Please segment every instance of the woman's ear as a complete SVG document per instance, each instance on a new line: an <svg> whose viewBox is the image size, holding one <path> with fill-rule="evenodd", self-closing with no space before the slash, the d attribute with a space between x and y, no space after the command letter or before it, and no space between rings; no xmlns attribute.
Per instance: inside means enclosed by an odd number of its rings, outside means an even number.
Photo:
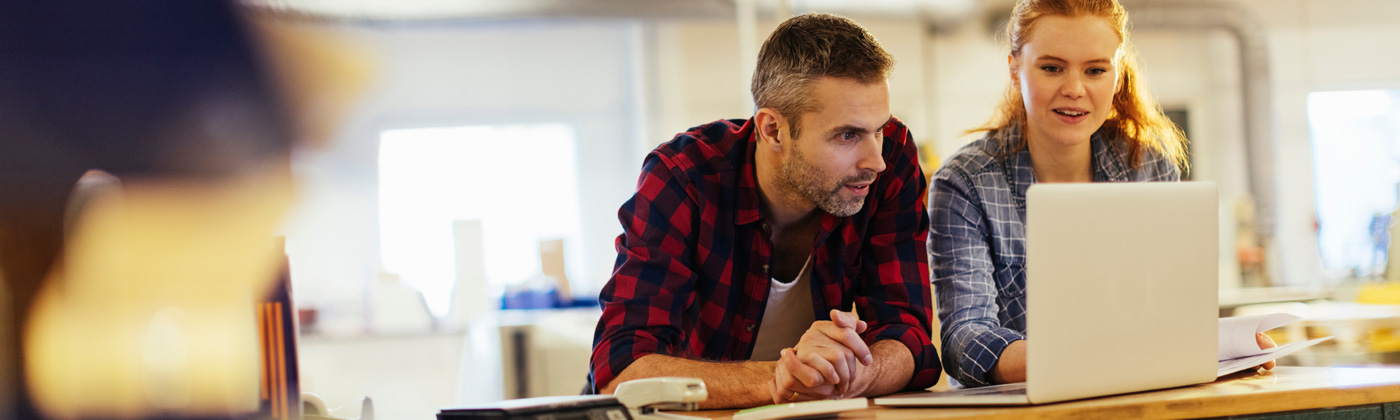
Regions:
<svg viewBox="0 0 1400 420"><path fill-rule="evenodd" d="M1008 54L1007 58L1009 75L1012 84L1018 91L1020 88L1020 82L1018 72L1018 61L1013 54Z"/></svg>
<svg viewBox="0 0 1400 420"><path fill-rule="evenodd" d="M1135 70L1128 66L1120 64L1116 69L1119 74L1115 81L1114 91L1116 97L1116 94L1129 86L1135 73ZM1118 62L1123 64L1123 61Z"/></svg>

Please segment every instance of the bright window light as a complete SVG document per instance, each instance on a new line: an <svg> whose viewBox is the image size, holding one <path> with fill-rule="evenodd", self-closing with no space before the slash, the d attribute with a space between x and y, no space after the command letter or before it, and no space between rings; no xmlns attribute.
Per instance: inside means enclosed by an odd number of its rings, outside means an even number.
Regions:
<svg viewBox="0 0 1400 420"><path fill-rule="evenodd" d="M439 318L449 313L453 285L456 280L453 225L457 220L481 220L487 289L493 299L499 299L504 288L540 276L540 239L565 238L567 257L577 262L575 253L581 241L575 148L575 137L569 125L558 124L537 125L475 126L386 130L381 132L379 156L379 193L381 240L384 270L398 274L401 282L421 290L430 311Z"/></svg>
<svg viewBox="0 0 1400 420"><path fill-rule="evenodd" d="M1386 266L1386 245L1389 241L1388 224L1395 222L1389 219L1397 206L1397 193L1400 189L1400 91L1362 91L1313 92L1308 97L1308 112L1313 152L1320 251L1326 268L1352 275L1365 276L1379 274Z"/></svg>

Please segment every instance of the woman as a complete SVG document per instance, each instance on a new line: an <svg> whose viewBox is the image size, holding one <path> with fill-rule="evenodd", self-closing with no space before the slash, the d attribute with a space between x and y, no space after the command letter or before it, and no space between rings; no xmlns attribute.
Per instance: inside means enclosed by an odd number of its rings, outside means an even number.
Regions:
<svg viewBox="0 0 1400 420"><path fill-rule="evenodd" d="M1136 58L1128 38L1126 10L1115 0L1021 0L1013 11L1007 28L1009 44L1008 68L1011 81L997 113L987 125L970 131L987 133L960 150L935 174L930 194L932 280L938 300L944 367L953 378L969 387L1025 381L1025 193L1036 182L1130 182L1179 180L1179 170L1186 167L1185 137L1147 93L1135 66ZM1262 333L1257 339L1262 347L1274 346Z"/></svg>

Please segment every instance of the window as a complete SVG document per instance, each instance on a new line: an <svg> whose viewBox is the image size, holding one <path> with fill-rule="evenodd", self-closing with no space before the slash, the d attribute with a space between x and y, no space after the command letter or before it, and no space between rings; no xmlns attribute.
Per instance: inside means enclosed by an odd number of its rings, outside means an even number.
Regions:
<svg viewBox="0 0 1400 420"><path fill-rule="evenodd" d="M1400 190L1400 90L1313 92L1308 97L1308 115L1312 141L1320 249L1326 269L1348 275L1365 276L1379 274L1385 267L1391 217L1397 206L1397 194Z"/></svg>
<svg viewBox="0 0 1400 420"><path fill-rule="evenodd" d="M562 124L397 129L380 132L379 195L382 258L385 270L397 274L403 283L421 290L429 310L439 317L448 314L456 275L453 228L457 221L480 220L488 296L496 302L505 288L540 276L540 239L564 238L566 261L580 261L580 218L574 135L570 126ZM570 265L569 278L580 278L575 264Z"/></svg>

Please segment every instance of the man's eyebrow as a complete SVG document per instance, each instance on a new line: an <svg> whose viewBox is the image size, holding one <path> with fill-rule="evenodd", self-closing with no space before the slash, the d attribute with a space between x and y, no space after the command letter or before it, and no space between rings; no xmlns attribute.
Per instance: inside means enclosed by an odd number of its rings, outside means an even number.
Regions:
<svg viewBox="0 0 1400 420"><path fill-rule="evenodd" d="M868 128L858 126L851 124L846 124L832 128L829 132L833 133L840 132L852 132L862 134L872 132L872 130Z"/></svg>
<svg viewBox="0 0 1400 420"><path fill-rule="evenodd" d="M880 131L895 118L891 115L888 119L881 123L880 123L878 127L872 128L861 127L853 124L844 124L833 128L828 131L829 133L844 132L853 132L861 134L871 133L873 132Z"/></svg>

